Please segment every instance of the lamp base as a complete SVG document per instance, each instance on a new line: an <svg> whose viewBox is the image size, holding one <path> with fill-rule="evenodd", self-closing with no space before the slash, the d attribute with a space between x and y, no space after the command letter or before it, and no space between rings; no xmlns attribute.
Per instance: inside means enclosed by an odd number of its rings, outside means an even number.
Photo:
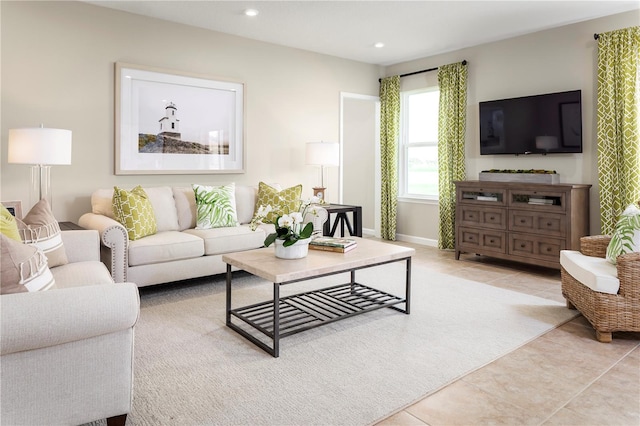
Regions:
<svg viewBox="0 0 640 426"><path fill-rule="evenodd" d="M313 190L313 195L319 198L324 201L326 201L326 188L322 187L314 187Z"/></svg>

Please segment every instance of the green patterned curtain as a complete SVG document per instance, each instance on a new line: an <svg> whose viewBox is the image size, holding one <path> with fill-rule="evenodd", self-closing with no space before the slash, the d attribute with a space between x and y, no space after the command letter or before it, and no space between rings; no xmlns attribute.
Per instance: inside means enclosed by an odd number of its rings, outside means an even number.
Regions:
<svg viewBox="0 0 640 426"><path fill-rule="evenodd" d="M400 77L398 75L382 79L380 84L381 122L380 140L381 162L381 235L383 239L395 241L396 237L397 186L397 149L399 130L400 104Z"/></svg>
<svg viewBox="0 0 640 426"><path fill-rule="evenodd" d="M640 98L639 70L640 66L640 27L633 27L600 34L598 40L597 81L597 129L598 163L601 228L603 234L612 234L619 216L627 205L640 199L640 138L638 126L638 113Z"/></svg>
<svg viewBox="0 0 640 426"><path fill-rule="evenodd" d="M438 138L439 201L439 231L438 248L443 249L453 249L455 241L455 186L452 181L465 179L465 140L466 118L467 88L467 66L461 62L438 67L438 78L440 94L439 105Z"/></svg>

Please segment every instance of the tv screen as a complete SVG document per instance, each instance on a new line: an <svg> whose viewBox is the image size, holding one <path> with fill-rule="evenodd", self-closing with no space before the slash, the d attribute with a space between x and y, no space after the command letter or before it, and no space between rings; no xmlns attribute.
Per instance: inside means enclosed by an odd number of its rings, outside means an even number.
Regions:
<svg viewBox="0 0 640 426"><path fill-rule="evenodd" d="M480 155L512 154L519 155L531 154L582 153L581 90L563 92L481 102L479 104L480 136Z"/></svg>

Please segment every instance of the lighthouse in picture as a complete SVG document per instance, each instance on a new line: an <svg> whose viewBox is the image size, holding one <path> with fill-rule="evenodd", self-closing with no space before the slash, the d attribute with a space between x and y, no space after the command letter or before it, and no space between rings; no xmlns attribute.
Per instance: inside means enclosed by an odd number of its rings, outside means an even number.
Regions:
<svg viewBox="0 0 640 426"><path fill-rule="evenodd" d="M181 137L179 129L179 120L177 117L177 109L175 105L171 101L165 108L165 117L163 117L159 120L160 126L160 135L169 136L178 139Z"/></svg>

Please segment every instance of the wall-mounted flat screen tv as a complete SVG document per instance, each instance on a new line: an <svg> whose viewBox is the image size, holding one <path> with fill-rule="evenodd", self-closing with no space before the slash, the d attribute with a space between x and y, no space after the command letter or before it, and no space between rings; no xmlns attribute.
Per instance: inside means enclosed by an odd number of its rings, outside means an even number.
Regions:
<svg viewBox="0 0 640 426"><path fill-rule="evenodd" d="M479 104L480 138L480 155L510 154L514 155L537 154L582 153L582 145L581 90L563 92L481 102Z"/></svg>

